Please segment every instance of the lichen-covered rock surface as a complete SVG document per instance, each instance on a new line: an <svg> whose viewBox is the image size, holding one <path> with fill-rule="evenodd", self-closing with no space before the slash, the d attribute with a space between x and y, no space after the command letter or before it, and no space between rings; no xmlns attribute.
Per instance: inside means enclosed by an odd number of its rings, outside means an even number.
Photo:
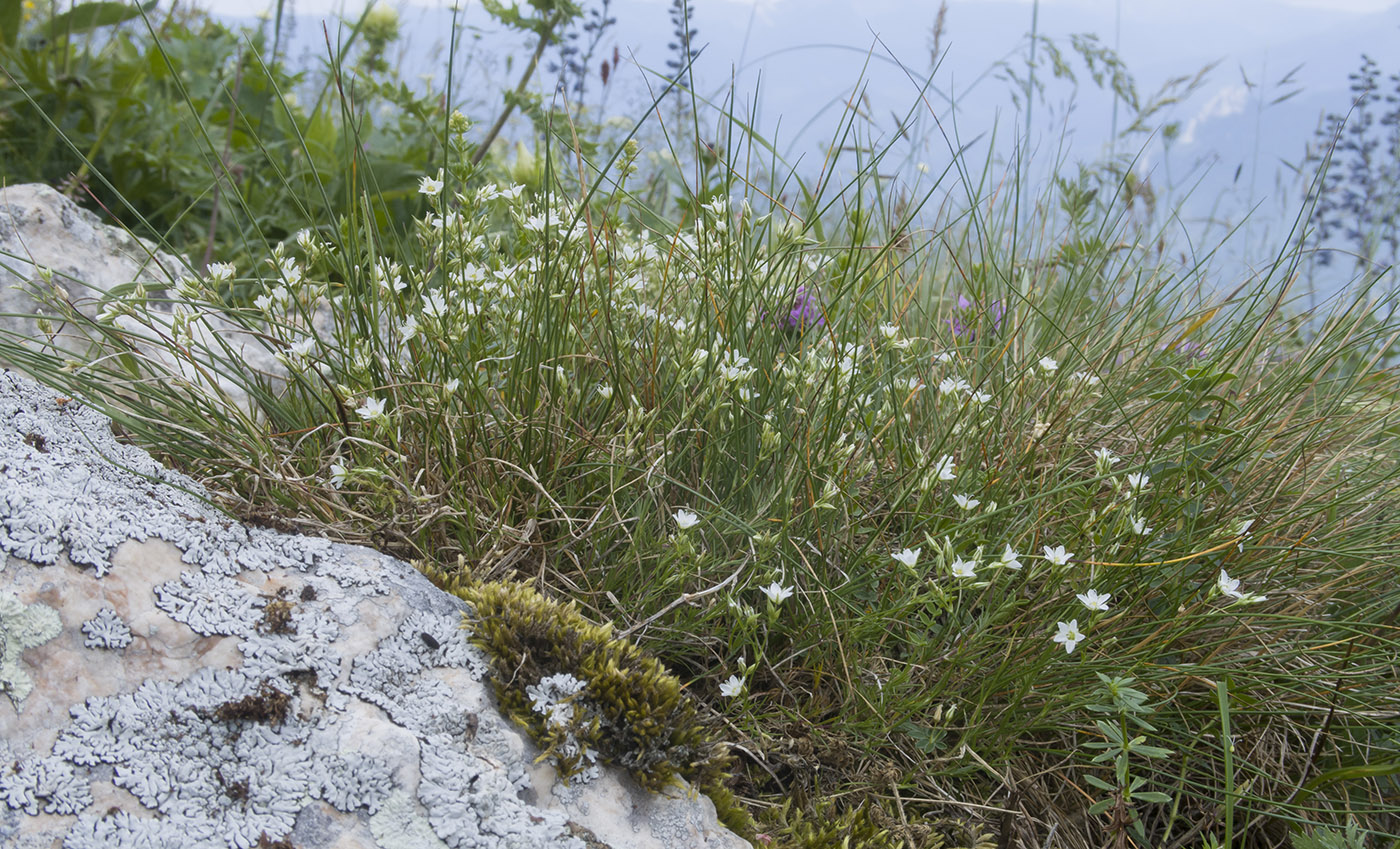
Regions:
<svg viewBox="0 0 1400 849"><path fill-rule="evenodd" d="M209 505L199 485L114 439L106 417L11 373L0 371L0 849L188 849L267 846L408 849L743 847L749 845L718 825L709 799L678 789L666 795L647 793L618 771L603 768L586 783L561 784L533 746L501 716L482 678L487 668L464 627L464 605L403 563L371 550L242 526Z"/></svg>

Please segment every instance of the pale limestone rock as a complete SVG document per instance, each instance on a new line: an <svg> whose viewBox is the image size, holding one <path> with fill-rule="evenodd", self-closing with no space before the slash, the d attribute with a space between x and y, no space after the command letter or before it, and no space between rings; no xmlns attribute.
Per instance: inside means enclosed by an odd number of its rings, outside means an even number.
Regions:
<svg viewBox="0 0 1400 849"><path fill-rule="evenodd" d="M587 784L561 785L527 740L499 714L483 677L487 667L462 628L464 605L401 562L362 548L242 526L197 497L199 484L161 467L142 451L115 442L107 419L78 401L66 402L13 373L0 372L0 649L9 669L0 682L0 849L251 848L265 835L303 849L494 849L550 847L630 849L739 849L747 844L718 825L709 799L679 791L667 797L649 794L609 767Z"/></svg>
<svg viewBox="0 0 1400 849"><path fill-rule="evenodd" d="M247 383L258 378L280 387L288 372L258 331L174 302L174 286L181 277L195 276L187 263L116 227L102 224L96 216L45 184L23 184L0 189L0 336L35 348L47 343L84 362L92 335L91 328L63 320L56 309L42 305L42 296L55 289L80 315L96 320L117 288L140 282L147 294L143 307L163 336L170 337L176 312L198 317L189 324L193 350L229 351L243 374L225 374L217 367L196 368L173 359L165 347L138 342L137 350L152 363L152 370L177 375L248 410ZM133 339L151 338L153 330L124 315L116 319L118 325L134 334ZM40 332L33 313L50 316L56 335L51 341ZM317 312L318 332L329 329L328 307Z"/></svg>

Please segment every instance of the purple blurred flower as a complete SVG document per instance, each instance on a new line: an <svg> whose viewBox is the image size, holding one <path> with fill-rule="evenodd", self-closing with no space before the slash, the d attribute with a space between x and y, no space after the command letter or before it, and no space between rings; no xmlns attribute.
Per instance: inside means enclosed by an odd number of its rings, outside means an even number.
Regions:
<svg viewBox="0 0 1400 849"><path fill-rule="evenodd" d="M796 289L786 316L779 317L779 329L801 333L809 328L822 326L826 319L816 289L810 289L805 285L799 285Z"/></svg>
<svg viewBox="0 0 1400 849"><path fill-rule="evenodd" d="M974 341L976 337L976 326L979 318L985 314L991 317L993 334L1000 333L1006 310L1002 300L993 301L985 310L979 310L975 302L960 294L957 301L957 311L949 321L954 337L960 339L964 338L968 341Z"/></svg>

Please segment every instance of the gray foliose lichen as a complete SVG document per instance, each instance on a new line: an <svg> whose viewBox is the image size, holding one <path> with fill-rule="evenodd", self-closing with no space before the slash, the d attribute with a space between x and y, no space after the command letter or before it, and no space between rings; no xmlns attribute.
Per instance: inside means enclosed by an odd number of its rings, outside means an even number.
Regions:
<svg viewBox="0 0 1400 849"><path fill-rule="evenodd" d="M436 590L407 565L364 549L242 526L211 506L201 486L113 438L109 420L79 401L69 401L11 373L0 371L0 426L0 552L46 566L66 559L99 580L113 570L112 553L124 541L160 539L178 546L189 569L177 579L153 587L150 607L204 636L238 639L241 667L196 669L183 680L131 681L131 691L94 696L75 706L50 751L34 751L28 742L7 741L2 754L17 767L0 771L0 831L38 815L68 817L64 849L134 849L140 847L245 849L289 835L301 811L317 801L369 821L391 848L406 835L433 835L433 844L459 849L583 848L561 815L532 808L522 800L529 757L509 747L500 722L467 712L440 672L459 669L478 681L487 667L461 628L462 603ZM21 652L58 634L58 615L0 590L0 690L20 700L32 684L22 670ZM354 701L374 705L418 742L416 796L401 785L400 767L356 746L363 736L349 719ZM359 623L358 605L393 592L410 612L369 651L354 656L342 636ZM272 628L267 625L268 600L239 574L266 572L311 587ZM112 610L83 622L84 644L94 651L124 648L132 631ZM141 807L122 809L93 805L93 789L105 782L130 794Z"/></svg>

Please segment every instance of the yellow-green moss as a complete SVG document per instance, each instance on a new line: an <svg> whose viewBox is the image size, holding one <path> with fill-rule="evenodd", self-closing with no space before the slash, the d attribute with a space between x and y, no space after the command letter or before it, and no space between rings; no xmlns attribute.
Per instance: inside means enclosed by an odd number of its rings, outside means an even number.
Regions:
<svg viewBox="0 0 1400 849"><path fill-rule="evenodd" d="M624 767L646 789L658 791L683 778L711 797L722 823L747 838L756 834L752 819L725 785L732 758L726 745L714 739L698 720L695 705L684 693L681 682L629 641L614 638L611 626L589 623L574 604L548 600L526 584L515 582L477 582L462 568L451 571L421 563L416 565L438 586L466 600L475 610L472 641L485 652L493 672L493 684L503 713L524 727L544 752L554 758L561 775L567 778L588 766L585 753L565 744L576 740L608 762ZM580 696L589 709L576 711L567 725L550 724L534 710L525 689L549 675L568 674L588 685Z"/></svg>

